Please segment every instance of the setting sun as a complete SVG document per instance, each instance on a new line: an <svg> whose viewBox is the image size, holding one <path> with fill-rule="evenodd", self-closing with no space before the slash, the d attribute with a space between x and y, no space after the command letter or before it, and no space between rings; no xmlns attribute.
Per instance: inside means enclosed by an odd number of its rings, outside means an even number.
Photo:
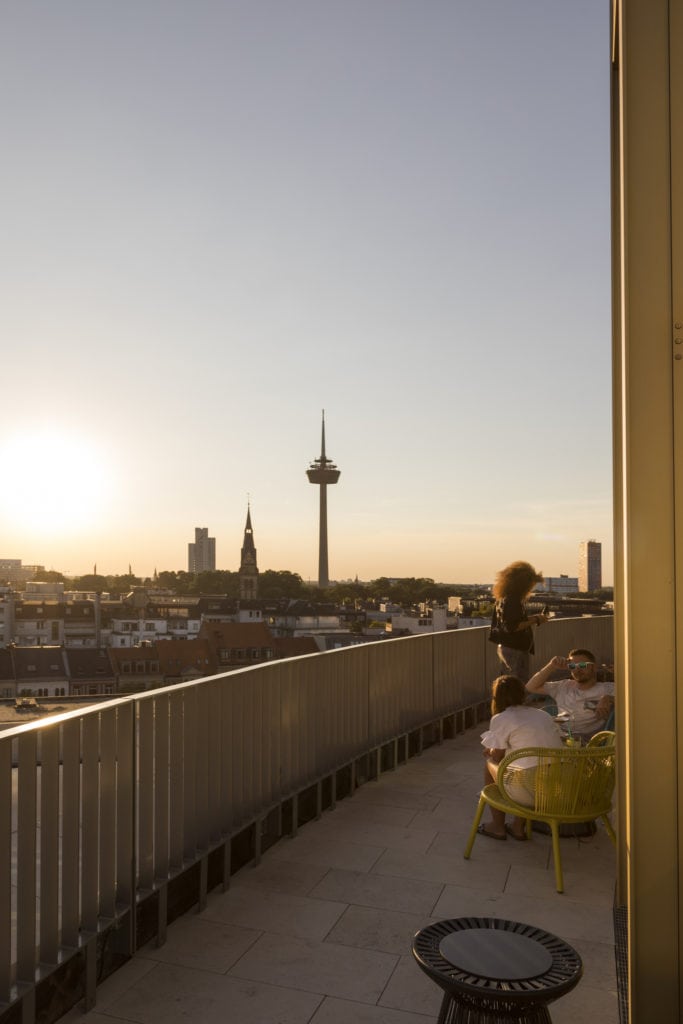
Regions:
<svg viewBox="0 0 683 1024"><path fill-rule="evenodd" d="M4 480L0 502L0 518L8 523L42 535L64 535L91 525L101 512L108 487L108 476L102 452L87 439L59 430L42 429L22 431L0 442L0 459Z"/></svg>

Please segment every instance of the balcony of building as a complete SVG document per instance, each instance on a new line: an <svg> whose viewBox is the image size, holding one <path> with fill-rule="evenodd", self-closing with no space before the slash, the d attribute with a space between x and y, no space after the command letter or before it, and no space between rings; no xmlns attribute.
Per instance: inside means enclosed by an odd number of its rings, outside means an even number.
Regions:
<svg viewBox="0 0 683 1024"><path fill-rule="evenodd" d="M292 659L147 693L0 734L1 784L7 797L0 848L0 920L13 921L0 935L3 1022L128 1020L149 1024L163 1021L420 1024L436 1019L440 996L411 961L410 944L414 930L437 918L473 915L505 917L541 926L572 943L585 959L585 980L552 1011L556 1022L590 1011L608 1024L618 1021L612 919L615 871L613 847L601 829L591 840L563 840L566 892L555 893L549 838L534 834L531 844L478 839L470 862L462 857L483 774L479 737L497 661L483 630L461 630ZM612 620L605 617L555 621L541 632L537 662L573 646L592 646L600 660L612 660Z"/></svg>

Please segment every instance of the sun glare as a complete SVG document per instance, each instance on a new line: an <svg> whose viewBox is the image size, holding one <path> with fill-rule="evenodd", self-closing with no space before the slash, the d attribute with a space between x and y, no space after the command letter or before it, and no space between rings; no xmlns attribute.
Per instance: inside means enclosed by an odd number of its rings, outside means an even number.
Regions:
<svg viewBox="0 0 683 1024"><path fill-rule="evenodd" d="M43 430L39 432L26 430L0 441L0 463L3 473L3 485L0 494L0 518L9 524L43 535L63 535L92 526L102 511L108 479L103 453L89 440L59 431Z"/></svg>

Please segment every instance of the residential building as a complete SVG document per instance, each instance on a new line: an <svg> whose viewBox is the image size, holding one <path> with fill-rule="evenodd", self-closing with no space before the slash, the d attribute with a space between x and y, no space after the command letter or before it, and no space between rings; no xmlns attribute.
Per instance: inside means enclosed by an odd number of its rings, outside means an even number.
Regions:
<svg viewBox="0 0 683 1024"><path fill-rule="evenodd" d="M40 647L15 647L11 653L16 683L16 697L27 696L42 697L63 696L69 693L69 683L63 648L59 646L44 646Z"/></svg>
<svg viewBox="0 0 683 1024"><path fill-rule="evenodd" d="M112 695L116 692L116 677L108 649L75 648L77 649L66 649L64 653L69 681L69 688L68 692L72 695L99 695L103 694Z"/></svg>
<svg viewBox="0 0 683 1024"><path fill-rule="evenodd" d="M578 593L580 589L578 577L571 577L561 573L559 577L544 577L543 581L536 588L536 592L559 594L571 594Z"/></svg>
<svg viewBox="0 0 683 1024"><path fill-rule="evenodd" d="M595 540L588 540L580 542L579 549L579 568L578 583L580 592L590 592L602 588L601 559L601 543Z"/></svg>
<svg viewBox="0 0 683 1024"><path fill-rule="evenodd" d="M21 559L0 559L0 584L8 583L14 585L23 585L33 577L38 571L44 571L44 566L38 565L23 565Z"/></svg>
<svg viewBox="0 0 683 1024"><path fill-rule="evenodd" d="M215 571L216 567L215 538L209 536L208 527L195 527L195 541L188 544L188 571L194 574L206 571Z"/></svg>
<svg viewBox="0 0 683 1024"><path fill-rule="evenodd" d="M225 671L226 669L239 668L271 660L275 657L274 638L266 623L212 622L203 624L200 631L200 639L207 641L213 653L217 667L215 671Z"/></svg>

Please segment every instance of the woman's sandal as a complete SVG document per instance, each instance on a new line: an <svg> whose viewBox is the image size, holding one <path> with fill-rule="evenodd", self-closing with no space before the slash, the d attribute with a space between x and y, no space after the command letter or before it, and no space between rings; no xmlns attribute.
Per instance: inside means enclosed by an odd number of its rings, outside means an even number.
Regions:
<svg viewBox="0 0 683 1024"><path fill-rule="evenodd" d="M477 834L485 836L492 839L499 840L503 841L507 839L507 834L499 834L489 831L483 823L477 829Z"/></svg>
<svg viewBox="0 0 683 1024"><path fill-rule="evenodd" d="M525 831L521 835L516 833L512 828L512 826L506 823L506 826L505 826L507 834L517 841L527 841L527 836Z"/></svg>

